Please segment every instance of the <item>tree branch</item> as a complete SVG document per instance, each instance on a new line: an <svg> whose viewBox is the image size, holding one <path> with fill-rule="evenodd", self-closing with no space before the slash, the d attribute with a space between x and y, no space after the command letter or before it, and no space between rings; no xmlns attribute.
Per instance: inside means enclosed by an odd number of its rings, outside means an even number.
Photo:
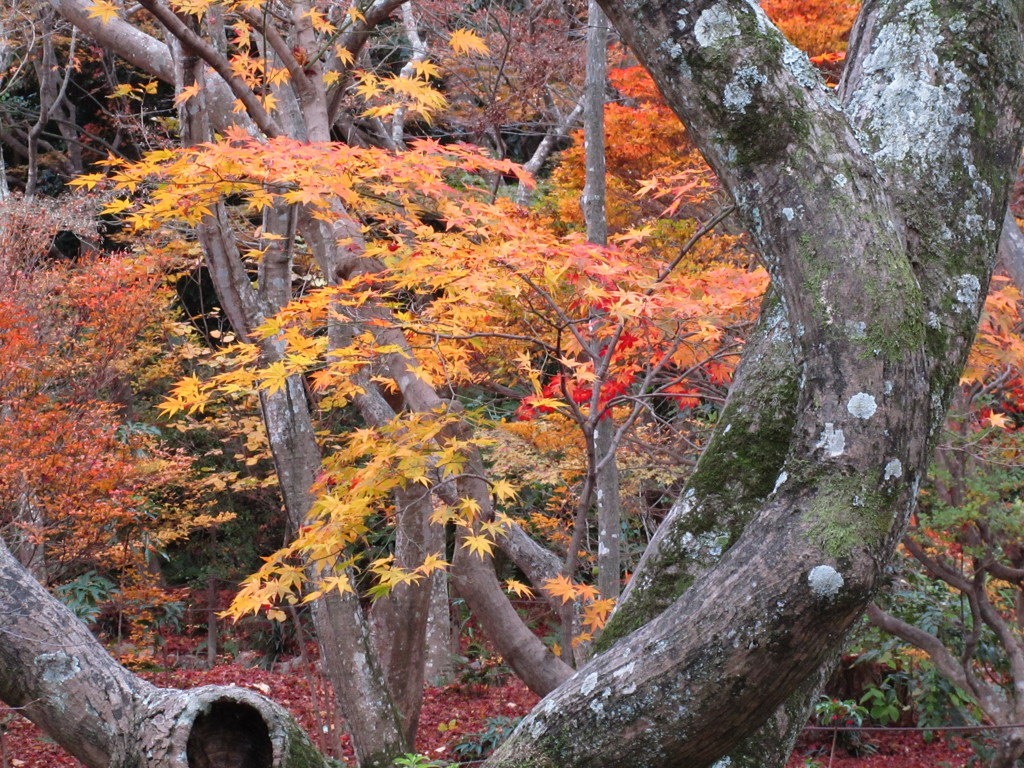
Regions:
<svg viewBox="0 0 1024 768"><path fill-rule="evenodd" d="M269 114L253 91L236 75L231 70L230 63L212 46L195 33L171 10L159 0L139 0L140 4L163 24L171 34L205 61L224 81L238 100L242 102L250 116L264 134L269 137L280 136L282 132L276 121Z"/></svg>

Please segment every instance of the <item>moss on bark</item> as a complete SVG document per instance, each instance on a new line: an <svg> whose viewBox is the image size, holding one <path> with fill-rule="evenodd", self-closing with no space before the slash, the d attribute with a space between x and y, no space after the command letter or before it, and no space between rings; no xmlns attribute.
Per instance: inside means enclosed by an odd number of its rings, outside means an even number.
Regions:
<svg viewBox="0 0 1024 768"><path fill-rule="evenodd" d="M659 614L690 587L697 575L713 565L737 539L752 514L775 487L791 441L799 386L782 308L777 298L769 295L762 310L762 319L749 345L750 352L743 365L715 431L694 472L668 526L645 559L632 587L595 645L600 652Z"/></svg>

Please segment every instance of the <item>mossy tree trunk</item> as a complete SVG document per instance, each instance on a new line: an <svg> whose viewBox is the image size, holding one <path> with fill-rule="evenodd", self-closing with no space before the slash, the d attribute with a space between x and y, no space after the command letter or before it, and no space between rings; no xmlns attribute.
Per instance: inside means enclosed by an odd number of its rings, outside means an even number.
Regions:
<svg viewBox="0 0 1024 768"><path fill-rule="evenodd" d="M773 277L773 289L715 434L686 489L648 550L602 640L602 653L544 700L488 766L703 766L730 755L732 764L758 765L738 747L771 717L830 658L879 585L912 510L935 428L940 425L975 332L1005 211L1007 191L1020 153L1021 4L1007 0L868 0L853 33L846 77L838 93L829 92L801 53L790 46L753 3L731 0L676 3L604 0L602 4L623 38L640 57L735 200L748 232Z"/></svg>

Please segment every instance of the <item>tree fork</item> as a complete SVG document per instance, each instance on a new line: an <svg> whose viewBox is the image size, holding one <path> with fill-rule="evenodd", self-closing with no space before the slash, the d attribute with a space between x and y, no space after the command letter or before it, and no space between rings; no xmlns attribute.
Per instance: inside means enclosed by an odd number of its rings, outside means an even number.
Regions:
<svg viewBox="0 0 1024 768"><path fill-rule="evenodd" d="M791 48L754 5L742 2L694 2L672 10L659 3L607 1L604 8L643 62L731 193L785 303L800 382L796 419L774 490L721 561L650 623L625 636L537 707L491 765L709 765L758 724L824 660L864 609L905 526L927 458L927 431L944 412L950 378L935 371L958 366L976 316L999 229L976 230L958 264L938 247L929 252L931 273L920 269L917 233L908 233L898 207L922 192L908 172L894 206L876 168L899 127L899 116L885 102L885 46L868 45L874 56L860 113L890 116L875 129L878 144L864 146L801 53ZM931 42L962 41L945 23L957 9L968 17L956 32L991 46L991 70L943 71L933 86L927 57L903 59L901 87L929 94L969 77L972 121L963 120L963 103L953 103L953 115L929 114L913 126L944 161L963 162L954 147L967 146L980 161L958 177L974 184L956 187L931 216L947 217L957 196L1001 217L1009 178L987 169L1010 164L1020 150L1019 72L1004 62L1020 60L1019 7L1001 3L944 3L940 19L927 3L869 3L866 10L880 40L899 40L898 25L942 30ZM934 355L936 336L952 359ZM699 633L679 635L680 626L700 626ZM687 532L683 525L672 537L682 546ZM614 744L592 736L615 733ZM572 734L591 734L588 744Z"/></svg>

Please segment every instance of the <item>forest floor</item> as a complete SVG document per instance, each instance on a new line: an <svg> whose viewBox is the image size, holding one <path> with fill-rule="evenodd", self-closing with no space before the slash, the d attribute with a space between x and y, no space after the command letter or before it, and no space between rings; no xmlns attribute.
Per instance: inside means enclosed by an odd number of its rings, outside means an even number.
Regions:
<svg viewBox="0 0 1024 768"><path fill-rule="evenodd" d="M491 737L506 723L527 713L538 699L516 680L507 680L503 684L487 686L464 682L427 690L421 717L417 749L428 756L475 765L473 750L487 745L487 736L472 736L491 730ZM183 687L212 684L245 686L259 691L290 709L327 754L339 755L351 761L352 753L346 736L339 736L341 724L328 714L327 699L320 677L297 661L278 665L271 671L228 662L207 670L179 668L141 673L146 678L160 686ZM806 732L786 768L963 768L972 754L964 743L947 744L940 739L925 744L918 732L871 732L865 740L875 753L852 758L838 744L834 749L832 732ZM77 768L81 765L15 712L0 705L0 768ZM459 755L459 744L468 744Z"/></svg>

